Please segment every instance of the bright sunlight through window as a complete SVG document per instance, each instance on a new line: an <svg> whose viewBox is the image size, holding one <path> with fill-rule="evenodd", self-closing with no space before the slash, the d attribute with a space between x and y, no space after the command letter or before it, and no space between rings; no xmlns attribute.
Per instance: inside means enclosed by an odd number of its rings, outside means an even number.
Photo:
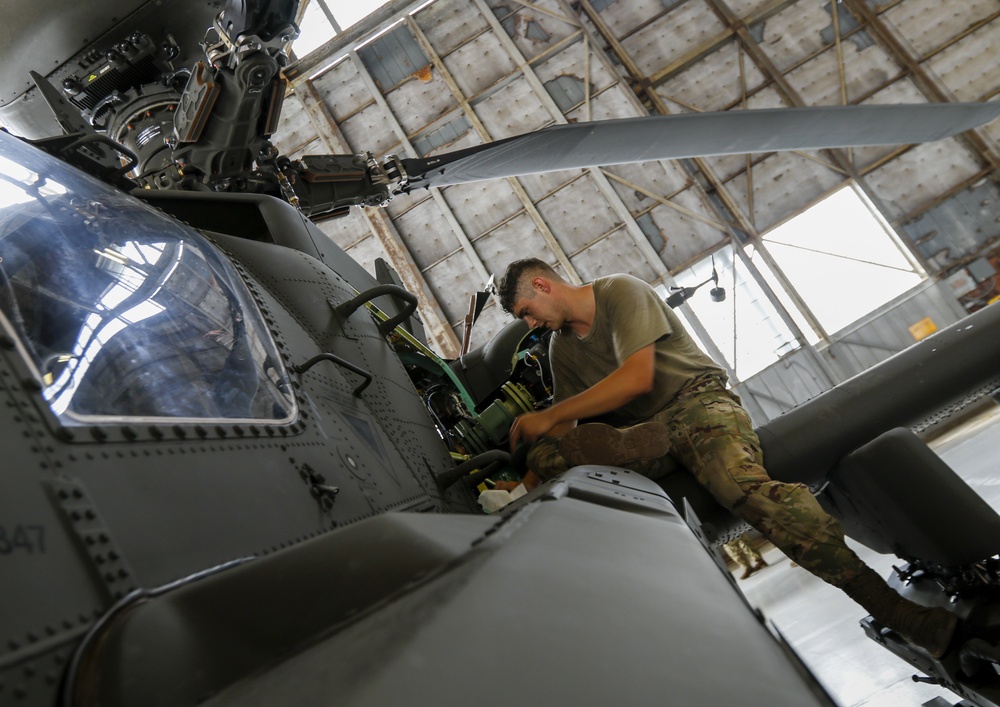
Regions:
<svg viewBox="0 0 1000 707"><path fill-rule="evenodd" d="M925 278L918 264L909 257L889 227L863 195L853 187L848 186L834 193L808 210L762 236L763 244L792 286L828 334L842 329L916 286Z"/></svg>
<svg viewBox="0 0 1000 707"><path fill-rule="evenodd" d="M300 35L291 46L297 57L301 58L335 36L337 32L331 19L338 25L340 31L344 31L366 17L380 7L386 4L389 0L354 0L350 2L334 2L330 0L308 0L300 25Z"/></svg>
<svg viewBox="0 0 1000 707"><path fill-rule="evenodd" d="M757 282L750 274L742 260L733 260L733 247L727 246L675 276L678 282L682 286L693 286L712 278L713 264L719 277L719 286L726 290L726 299L721 302L713 301L708 292L714 283L705 284L685 304L691 309L725 359L724 363L739 380L745 380L775 362L783 355L798 347L794 336Z"/></svg>

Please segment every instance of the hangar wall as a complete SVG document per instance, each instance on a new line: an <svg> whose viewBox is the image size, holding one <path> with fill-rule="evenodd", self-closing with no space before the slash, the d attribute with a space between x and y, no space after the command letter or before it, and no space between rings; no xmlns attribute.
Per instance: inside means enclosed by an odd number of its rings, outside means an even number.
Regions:
<svg viewBox="0 0 1000 707"><path fill-rule="evenodd" d="M992 49L1000 44L1000 1L990 0L945 4L925 0L562 0L441 0L425 3L394 1L360 28L290 66L291 88L276 141L285 154L364 152L423 156L508 137L552 124L643 115L789 106L992 100L1000 90L1000 72ZM397 197L383 211L366 209L320 224L324 231L368 267L380 256L390 262L421 300L421 314L434 346L448 357L456 353L470 296L511 260L533 254L550 262L570 280L581 282L612 272L628 272L653 284L675 285L674 275L720 248L760 243L761 235L847 183L862 188L932 278L879 312L810 346L800 334L795 351L736 386L758 424L913 343L910 326L926 317L945 327L995 294L995 270L1000 269L1000 121L961 136L925 145L717 157L587 169L454 186ZM499 307L489 306L477 326L472 345L484 343L506 320ZM950 284L964 278L976 287L959 298ZM800 331L776 298L770 297L794 332Z"/></svg>

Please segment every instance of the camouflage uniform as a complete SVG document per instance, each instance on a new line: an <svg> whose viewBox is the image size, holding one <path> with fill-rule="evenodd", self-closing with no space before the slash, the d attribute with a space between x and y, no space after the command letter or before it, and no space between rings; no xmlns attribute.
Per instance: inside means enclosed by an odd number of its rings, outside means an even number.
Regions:
<svg viewBox="0 0 1000 707"><path fill-rule="evenodd" d="M842 525L823 510L805 484L773 481L763 467L762 451L750 419L736 395L727 389L722 378L706 374L687 386L663 409L651 418L668 426L671 445L670 455L691 472L719 503L744 520L801 566L833 585L840 587L860 576L866 567L854 552L845 545ZM567 471L568 465L559 453L558 438L542 437L532 447L527 457L528 467L545 480ZM664 461L653 460L628 464L628 468L646 475L663 475Z"/></svg>

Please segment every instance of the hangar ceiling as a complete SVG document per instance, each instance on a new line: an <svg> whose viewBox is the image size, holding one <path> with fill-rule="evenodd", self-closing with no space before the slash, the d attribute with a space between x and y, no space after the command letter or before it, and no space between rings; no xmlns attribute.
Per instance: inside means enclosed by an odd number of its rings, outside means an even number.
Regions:
<svg viewBox="0 0 1000 707"><path fill-rule="evenodd" d="M423 156L507 137L558 123L669 113L818 105L994 100L1000 89L995 47L1000 46L1000 0L965 0L957 4L925 0L528 0L437 0L422 3L397 0L289 68L290 88L276 142L286 155L363 152ZM857 183L901 236L929 274L942 277L994 252L1000 236L1000 120L959 137L924 145L705 158L570 171L446 187L395 198L384 211L365 209L319 224L329 236L372 270L375 258L386 259L421 300L421 314L431 340L445 356L455 356L471 294L514 259L535 255L552 263L571 281L586 281L611 272L628 272L654 284L673 284L676 273L724 246L759 242L760 235L847 183ZM477 326L473 345L483 344L507 318L491 305Z"/></svg>

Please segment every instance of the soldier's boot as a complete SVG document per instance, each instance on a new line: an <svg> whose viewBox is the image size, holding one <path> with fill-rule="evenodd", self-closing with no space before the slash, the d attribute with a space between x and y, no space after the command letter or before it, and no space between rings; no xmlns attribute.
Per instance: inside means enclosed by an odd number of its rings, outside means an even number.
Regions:
<svg viewBox="0 0 1000 707"><path fill-rule="evenodd" d="M666 426L658 422L647 422L625 428L618 428L602 423L590 423L577 426L560 438L559 450L564 459L572 466L587 464L618 466L632 462L651 460L665 456L670 448L669 435Z"/></svg>
<svg viewBox="0 0 1000 707"><path fill-rule="evenodd" d="M875 620L900 634L907 641L924 649L934 657L939 659L947 651L955 635L958 623L956 615L941 607L929 608L915 603L904 598L897 593L879 576L872 570L867 568L863 574L842 587L846 594L868 611Z"/></svg>

